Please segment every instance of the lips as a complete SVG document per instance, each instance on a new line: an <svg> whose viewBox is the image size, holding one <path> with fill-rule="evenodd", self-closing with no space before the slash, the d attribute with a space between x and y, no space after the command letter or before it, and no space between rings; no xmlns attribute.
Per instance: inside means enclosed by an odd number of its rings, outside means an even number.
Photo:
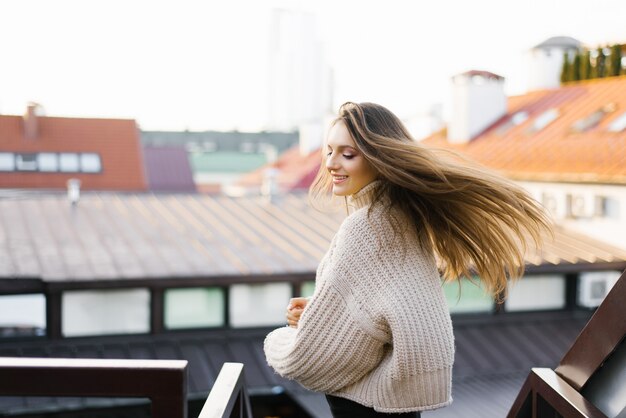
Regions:
<svg viewBox="0 0 626 418"><path fill-rule="evenodd" d="M338 184L344 182L346 179L347 181L348 176L343 176L333 175L333 182L334 184Z"/></svg>

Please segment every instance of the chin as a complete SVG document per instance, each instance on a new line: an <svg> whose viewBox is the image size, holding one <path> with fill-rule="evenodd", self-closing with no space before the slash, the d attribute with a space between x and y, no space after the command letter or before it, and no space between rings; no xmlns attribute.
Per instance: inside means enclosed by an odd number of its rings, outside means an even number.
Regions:
<svg viewBox="0 0 626 418"><path fill-rule="evenodd" d="M332 193L336 196L346 196L350 195L350 192L348 190L342 189L336 190L338 189L333 188Z"/></svg>

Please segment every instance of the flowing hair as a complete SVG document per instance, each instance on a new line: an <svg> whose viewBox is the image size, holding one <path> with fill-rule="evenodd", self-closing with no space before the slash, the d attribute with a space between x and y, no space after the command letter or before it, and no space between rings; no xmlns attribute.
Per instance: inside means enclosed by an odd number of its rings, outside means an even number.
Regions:
<svg viewBox="0 0 626 418"><path fill-rule="evenodd" d="M382 202L396 233L401 230L402 221L393 216L392 208L397 208L414 228L421 246L433 250L438 260L444 281L455 281L465 277L472 280L472 271L478 276L484 289L500 300L506 296L508 278L515 280L521 277L524 271L524 255L530 244L540 248L543 232L552 232L551 223L542 207L521 187L451 151L426 147L413 139L398 117L386 108L376 104L347 102L340 107L339 114L333 123L343 122L360 152L377 173L378 185L372 194L372 203ZM331 178L323 161L309 191L309 196L313 202L328 198L332 189Z"/></svg>

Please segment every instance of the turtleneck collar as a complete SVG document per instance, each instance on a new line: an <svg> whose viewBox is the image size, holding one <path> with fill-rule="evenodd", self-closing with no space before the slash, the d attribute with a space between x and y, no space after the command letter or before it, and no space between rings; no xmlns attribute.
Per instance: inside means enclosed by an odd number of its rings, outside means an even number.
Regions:
<svg viewBox="0 0 626 418"><path fill-rule="evenodd" d="M372 194L375 190L377 186L381 183L381 180L374 180L362 188L357 192L347 197L348 206L354 208L355 210L367 206L371 203Z"/></svg>

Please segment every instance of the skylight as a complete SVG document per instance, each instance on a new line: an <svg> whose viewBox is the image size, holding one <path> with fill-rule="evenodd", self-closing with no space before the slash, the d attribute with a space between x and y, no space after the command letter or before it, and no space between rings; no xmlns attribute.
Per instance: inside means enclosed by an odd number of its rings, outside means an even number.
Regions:
<svg viewBox="0 0 626 418"><path fill-rule="evenodd" d="M524 111L520 111L516 113L511 117L511 121L514 125L518 125L522 123L528 119L528 112Z"/></svg>
<svg viewBox="0 0 626 418"><path fill-rule="evenodd" d="M584 132L589 130L597 126L607 114L611 113L616 110L616 106L614 103L610 103L595 111L586 117L582 119L577 120L572 126L572 130L579 132Z"/></svg>
<svg viewBox="0 0 626 418"><path fill-rule="evenodd" d="M514 126L520 125L527 120L529 116L527 111L518 111L509 118L496 130L499 135L504 135Z"/></svg>
<svg viewBox="0 0 626 418"><path fill-rule="evenodd" d="M626 128L626 112L624 112L609 124L608 129L608 131L613 132L620 132Z"/></svg>
<svg viewBox="0 0 626 418"><path fill-rule="evenodd" d="M555 108L551 108L540 115L536 118L530 130L533 132L538 132L544 128L556 119L559 115L559 111Z"/></svg>

